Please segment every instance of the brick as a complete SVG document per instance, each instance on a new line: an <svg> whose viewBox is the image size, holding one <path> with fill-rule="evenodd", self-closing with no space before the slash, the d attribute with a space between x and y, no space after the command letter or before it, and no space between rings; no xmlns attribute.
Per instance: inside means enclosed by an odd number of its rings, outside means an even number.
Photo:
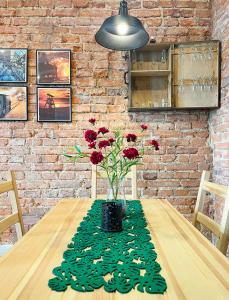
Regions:
<svg viewBox="0 0 229 300"><path fill-rule="evenodd" d="M33 7L41 5L39 6L42 7L40 2L39 1L41 0L23 0L23 6L26 7ZM49 0L51 1L53 0Z"/></svg>
<svg viewBox="0 0 229 300"><path fill-rule="evenodd" d="M186 18L184 19L180 19L179 22L180 26L188 27L192 26L196 26L198 25L196 20L192 18L188 19L190 18Z"/></svg>
<svg viewBox="0 0 229 300"><path fill-rule="evenodd" d="M62 8L71 7L72 5L72 0L55 0L55 7L60 8L60 7Z"/></svg>
<svg viewBox="0 0 229 300"><path fill-rule="evenodd" d="M180 11L179 9L175 9L171 8L173 9L167 8L169 9L163 9L163 16L165 17L169 16L174 17L178 17L176 18L180 17Z"/></svg>
<svg viewBox="0 0 229 300"><path fill-rule="evenodd" d="M161 25L162 23L162 19L160 18L155 18L147 20L147 25L149 26L153 26L157 27Z"/></svg>
<svg viewBox="0 0 229 300"><path fill-rule="evenodd" d="M211 15L210 11L207 9L198 9L197 11L196 9L196 13L195 16L201 18L209 18Z"/></svg>
<svg viewBox="0 0 229 300"><path fill-rule="evenodd" d="M65 43L79 43L80 41L80 37L76 35L64 35L62 38L62 42Z"/></svg>
<svg viewBox="0 0 229 300"><path fill-rule="evenodd" d="M14 18L13 21L13 25L18 26L24 26L28 24L28 18L24 18L20 17L18 18Z"/></svg>
<svg viewBox="0 0 229 300"><path fill-rule="evenodd" d="M39 0L40 7L53 8L54 6L54 2L56 1L52 0Z"/></svg>
<svg viewBox="0 0 229 300"><path fill-rule="evenodd" d="M164 18L163 20L164 26L169 26L167 27L176 26L178 25L178 20L175 18Z"/></svg>
<svg viewBox="0 0 229 300"><path fill-rule="evenodd" d="M80 8L85 8L89 6L89 0L72 0L73 6L73 7Z"/></svg>
<svg viewBox="0 0 229 300"><path fill-rule="evenodd" d="M136 10L131 10L131 13L135 16L139 18L154 17L160 17L161 15L161 10L159 9L140 9Z"/></svg>
<svg viewBox="0 0 229 300"><path fill-rule="evenodd" d="M13 9L8 9L0 8L0 15L4 17L15 16L16 15L16 11Z"/></svg>
<svg viewBox="0 0 229 300"><path fill-rule="evenodd" d="M22 7L22 5L23 1L19 0L8 0L8 7Z"/></svg>
<svg viewBox="0 0 229 300"><path fill-rule="evenodd" d="M63 17L76 17L77 15L77 10L74 8L64 8L62 9L58 9L52 10L52 16Z"/></svg>
<svg viewBox="0 0 229 300"><path fill-rule="evenodd" d="M24 17L29 16L31 17L36 16L40 16L40 17L48 15L47 14L47 10L42 8L38 8L34 9L30 8L17 8L16 12L16 16L21 17L19 16Z"/></svg>
<svg viewBox="0 0 229 300"><path fill-rule="evenodd" d="M159 5L158 1L143 1L143 8L152 9L153 8L157 8Z"/></svg>

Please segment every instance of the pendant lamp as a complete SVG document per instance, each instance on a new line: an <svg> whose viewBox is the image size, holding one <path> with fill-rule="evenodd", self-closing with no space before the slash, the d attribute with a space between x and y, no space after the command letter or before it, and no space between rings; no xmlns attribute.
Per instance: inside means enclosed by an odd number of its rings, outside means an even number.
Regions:
<svg viewBox="0 0 229 300"><path fill-rule="evenodd" d="M140 48L146 45L149 40L149 36L140 20L135 17L128 15L128 11L127 2L123 0L120 3L119 15L112 16L106 19L99 30L95 36L96 41L102 46L109 49L121 51L128 51Z"/></svg>

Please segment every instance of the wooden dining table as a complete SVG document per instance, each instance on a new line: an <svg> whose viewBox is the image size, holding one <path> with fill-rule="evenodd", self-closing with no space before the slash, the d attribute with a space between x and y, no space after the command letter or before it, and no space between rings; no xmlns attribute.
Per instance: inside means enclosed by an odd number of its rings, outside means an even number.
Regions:
<svg viewBox="0 0 229 300"><path fill-rule="evenodd" d="M92 199L63 199L53 208L4 256L0 258L0 300L8 299L35 300L64 299L69 300L74 299L95 300L118 299L133 300L138 299L165 300L229 300L229 260L222 254L166 200L156 199L147 199L141 200L153 242L158 256L157 260L161 266L161 274L167 281L167 290L163 295L142 293L136 289L127 294L113 293L108 293L101 288L92 292L83 293L77 292L70 287L64 292L54 292L48 286L48 280L53 277L52 272L53 268L61 264L63 258L63 254L83 217L91 207Z"/></svg>

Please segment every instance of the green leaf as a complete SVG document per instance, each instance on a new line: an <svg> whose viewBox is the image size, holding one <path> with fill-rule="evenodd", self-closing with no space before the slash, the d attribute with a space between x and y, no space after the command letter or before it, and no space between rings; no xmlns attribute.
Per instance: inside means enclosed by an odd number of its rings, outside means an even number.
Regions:
<svg viewBox="0 0 229 300"><path fill-rule="evenodd" d="M120 135L120 131L115 131L114 136L115 134L115 136L117 139Z"/></svg>
<svg viewBox="0 0 229 300"><path fill-rule="evenodd" d="M82 153L82 152L79 146L75 145L77 146L74 146L74 148L78 153Z"/></svg>
<svg viewBox="0 0 229 300"><path fill-rule="evenodd" d="M68 158L73 158L73 156L66 153L63 154L63 155Z"/></svg>

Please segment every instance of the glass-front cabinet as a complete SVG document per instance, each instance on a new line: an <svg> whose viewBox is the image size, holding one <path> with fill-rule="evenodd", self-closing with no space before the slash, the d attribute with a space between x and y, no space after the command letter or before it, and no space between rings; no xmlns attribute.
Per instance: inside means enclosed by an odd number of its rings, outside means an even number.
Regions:
<svg viewBox="0 0 229 300"><path fill-rule="evenodd" d="M197 42L178 44L157 44L149 45L141 49L130 52L129 63L129 111L137 111L181 109L214 108L219 107L220 63L220 45L219 41L210 41L206 42Z"/></svg>

